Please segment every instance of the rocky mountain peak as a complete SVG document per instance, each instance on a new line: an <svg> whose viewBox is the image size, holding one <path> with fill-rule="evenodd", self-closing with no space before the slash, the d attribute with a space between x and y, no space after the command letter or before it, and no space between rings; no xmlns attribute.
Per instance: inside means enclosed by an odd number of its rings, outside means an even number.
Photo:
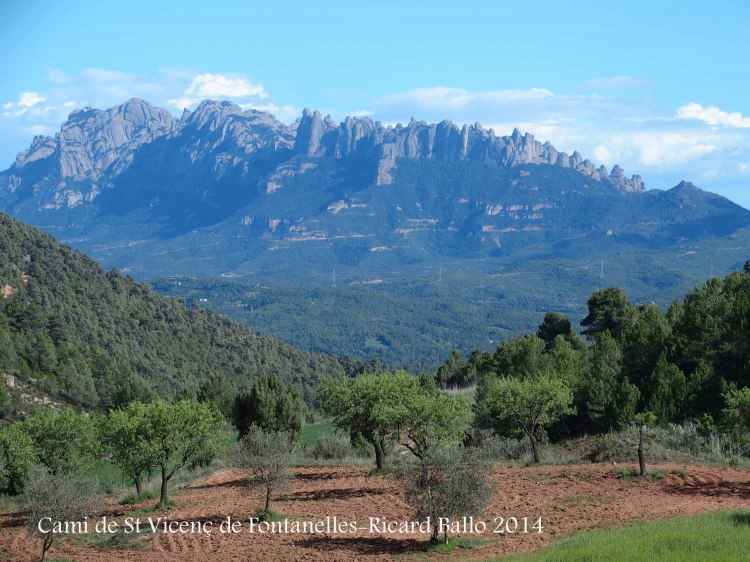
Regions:
<svg viewBox="0 0 750 562"><path fill-rule="evenodd" d="M89 107L71 113L68 120L62 124L60 132L53 137L36 137L29 148L19 154L11 171L19 171L31 162L52 156L56 159L55 173L58 180L69 178L76 180L95 180L113 164L118 171L125 168L131 160L133 151L141 145L152 141L157 137L168 133L175 128L176 122L167 110L155 107L142 100L133 98L118 106L105 110L93 109Z"/></svg>

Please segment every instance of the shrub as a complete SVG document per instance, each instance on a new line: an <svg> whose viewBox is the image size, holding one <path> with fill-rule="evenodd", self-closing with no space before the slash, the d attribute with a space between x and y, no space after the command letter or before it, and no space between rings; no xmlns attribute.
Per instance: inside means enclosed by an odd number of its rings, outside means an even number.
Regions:
<svg viewBox="0 0 750 562"><path fill-rule="evenodd" d="M488 465L475 448L450 448L434 449L417 463L402 465L400 477L405 491L407 503L416 509L416 520L423 521L428 519L433 522L432 539L437 540L440 529L437 523L442 518L456 519L461 517L479 515L489 499L490 491L486 481ZM448 531L444 529L444 541L448 541Z"/></svg>
<svg viewBox="0 0 750 562"><path fill-rule="evenodd" d="M352 453L352 448L347 437L335 436L321 436L311 448L310 453L315 459L322 460L343 460Z"/></svg>
<svg viewBox="0 0 750 562"><path fill-rule="evenodd" d="M79 522L93 515L99 502L98 483L94 480L75 480L63 473L53 474L47 468L39 467L33 471L24 491L23 506L28 513L27 528L30 533L42 536L42 547L41 560L44 561L47 553L59 532L55 531L54 525L69 522ZM44 528L49 531L40 530L40 522L44 522Z"/></svg>
<svg viewBox="0 0 750 562"><path fill-rule="evenodd" d="M252 425L245 436L240 440L233 456L234 464L248 472L248 482L251 487L260 486L266 489L264 513L269 514L273 495L289 486L293 474L291 469L294 461L292 433L287 432L268 432Z"/></svg>

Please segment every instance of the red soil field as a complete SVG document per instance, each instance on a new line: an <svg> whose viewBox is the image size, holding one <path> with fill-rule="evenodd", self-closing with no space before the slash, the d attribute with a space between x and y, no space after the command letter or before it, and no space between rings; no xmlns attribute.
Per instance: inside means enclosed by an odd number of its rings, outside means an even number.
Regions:
<svg viewBox="0 0 750 562"><path fill-rule="evenodd" d="M163 516L171 521L214 521L213 534L146 533L149 544L145 551L126 548L99 548L72 537L55 543L48 558L93 562L126 561L172 562L393 560L424 559L427 555L419 549L428 537L417 534L370 534L367 518L378 517L407 522L413 516L396 482L389 476L368 476L364 467L339 466L297 468L292 488L279 496L272 507L293 521L318 521L330 516L357 523L362 529L355 534L261 534L248 532L247 520L262 504L262 493L245 488L241 472L224 470L173 493L177 505L165 513L142 513L143 509L154 504L154 500L135 506L121 506L111 497L104 513L121 522L132 512L141 509L140 519ZM651 481L618 478L612 465L573 465L550 467L494 467L491 476L493 496L482 518L489 526L473 549L459 549L450 554L432 554L434 558L481 560L544 547L556 539L592 528L616 526L634 522L732 508L750 508L750 472L738 469L680 465L654 465L649 468L667 473L663 480ZM36 560L40 551L40 541L25 532L22 513L0 513L0 559L10 562ZM541 516L543 533L493 535L494 517L529 517L531 523ZM237 534L220 534L217 527L228 515L243 522L243 531Z"/></svg>

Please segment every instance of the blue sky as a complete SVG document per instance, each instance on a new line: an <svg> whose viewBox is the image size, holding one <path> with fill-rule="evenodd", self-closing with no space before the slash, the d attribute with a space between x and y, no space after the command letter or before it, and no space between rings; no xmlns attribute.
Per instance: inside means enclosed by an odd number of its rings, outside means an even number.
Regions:
<svg viewBox="0 0 750 562"><path fill-rule="evenodd" d="M73 107L109 107L136 96L176 113L204 98L230 99L246 107L267 109L286 121L292 121L308 106L342 119L346 114L369 115L388 124L411 118L479 123L507 135L516 126L569 152L576 149L600 165L622 164L627 173L640 173L650 188L669 188L684 178L750 207L750 4L742 1L693 2L421 2L154 2L53 2L8 0L0 8L0 169L7 167L35 134L53 134Z"/></svg>

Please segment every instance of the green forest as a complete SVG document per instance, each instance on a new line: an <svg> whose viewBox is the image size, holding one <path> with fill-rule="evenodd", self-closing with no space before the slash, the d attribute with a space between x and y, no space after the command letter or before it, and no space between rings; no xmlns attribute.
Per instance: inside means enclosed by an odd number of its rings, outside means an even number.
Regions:
<svg viewBox="0 0 750 562"><path fill-rule="evenodd" d="M742 272L735 272L722 279L713 278L670 305L666 311L653 304L633 305L621 288L608 288L594 292L587 301L588 313L581 321L583 338L578 335L570 319L559 313L549 312L536 332L500 343L494 353L476 349L467 360L455 350L436 373L437 384L444 388L476 387L477 426L503 433L507 416L499 415L493 403L508 391L508 385L519 383L517 391L539 396L551 380L571 396L564 411L548 428L551 438L621 429L632 422L638 413L649 414L658 424L677 423L692 420L703 424L706 431L714 430L714 424L727 421L723 413L730 403L740 403L750 396L750 260Z"/></svg>
<svg viewBox="0 0 750 562"><path fill-rule="evenodd" d="M195 396L202 382L213 374L220 374L239 390L249 389L254 379L263 374L278 374L285 382L298 386L309 402L323 375L350 373L362 367L359 362L318 354L306 353L201 308L187 308L182 300L158 295L152 289L115 270L105 271L83 254L59 243L52 237L0 213L0 372L14 377L14 386L0 385L0 416L9 417L45 398L89 409L104 409L155 394L160 397ZM22 402L21 393L40 399Z"/></svg>

